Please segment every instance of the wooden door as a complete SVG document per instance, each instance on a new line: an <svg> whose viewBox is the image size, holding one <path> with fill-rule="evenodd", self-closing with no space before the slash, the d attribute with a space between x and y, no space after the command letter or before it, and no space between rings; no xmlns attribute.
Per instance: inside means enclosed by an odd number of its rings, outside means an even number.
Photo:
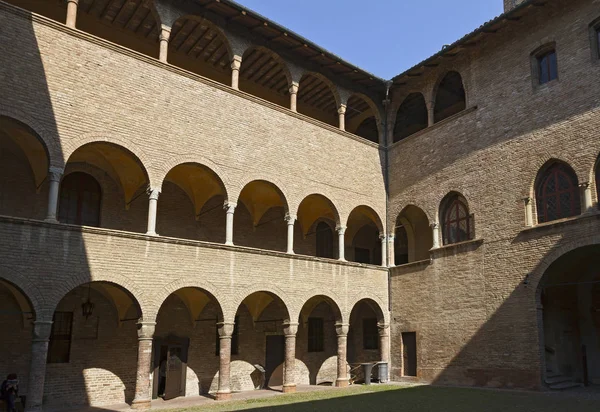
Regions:
<svg viewBox="0 0 600 412"><path fill-rule="evenodd" d="M167 400L181 396L183 367L184 363L182 360L182 347L178 345L169 345L168 350L167 361L166 382L164 399Z"/></svg>
<svg viewBox="0 0 600 412"><path fill-rule="evenodd" d="M407 332L402 334L403 352L403 376L417 376L417 367L416 344L416 332Z"/></svg>
<svg viewBox="0 0 600 412"><path fill-rule="evenodd" d="M272 335L266 337L266 351L265 380L267 387L269 382L269 381L272 374L277 367L284 362L285 356L285 337L280 335Z"/></svg>

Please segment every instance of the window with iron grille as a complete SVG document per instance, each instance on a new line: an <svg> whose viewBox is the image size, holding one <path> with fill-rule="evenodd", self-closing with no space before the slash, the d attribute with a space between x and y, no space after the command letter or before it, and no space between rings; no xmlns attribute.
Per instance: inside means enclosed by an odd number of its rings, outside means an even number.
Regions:
<svg viewBox="0 0 600 412"><path fill-rule="evenodd" d="M444 208L442 212L443 222L442 232L443 236L443 243L446 245L472 240L474 237L474 228L473 215L469 214L469 210L465 199L457 193L446 200Z"/></svg>
<svg viewBox="0 0 600 412"><path fill-rule="evenodd" d="M99 227L100 221L100 213L101 191L99 183L89 174L80 172L76 172L68 175L64 178L61 184L59 207L59 221L63 223Z"/></svg>
<svg viewBox="0 0 600 412"><path fill-rule="evenodd" d="M538 181L536 196L538 223L542 223L578 215L581 211L580 206L580 199L576 175L567 165L556 163L546 169Z"/></svg>
<svg viewBox="0 0 600 412"><path fill-rule="evenodd" d="M54 312L53 321L49 343L47 363L68 363L70 359L70 353L72 333L73 312Z"/></svg>
<svg viewBox="0 0 600 412"><path fill-rule="evenodd" d="M310 317L308 320L308 352L324 352L324 319L320 318Z"/></svg>
<svg viewBox="0 0 600 412"><path fill-rule="evenodd" d="M375 350L379 348L379 338L377 320L376 318L367 318L363 320L363 349L368 350Z"/></svg>

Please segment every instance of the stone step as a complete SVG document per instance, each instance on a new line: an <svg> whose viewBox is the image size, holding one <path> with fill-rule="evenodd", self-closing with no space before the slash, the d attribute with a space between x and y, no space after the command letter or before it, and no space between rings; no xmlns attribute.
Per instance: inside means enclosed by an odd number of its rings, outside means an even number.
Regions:
<svg viewBox="0 0 600 412"><path fill-rule="evenodd" d="M563 382L555 384L549 385L550 389L555 390L565 390L578 387L581 387L581 384L573 381L565 381L567 382Z"/></svg>
<svg viewBox="0 0 600 412"><path fill-rule="evenodd" d="M555 375L553 376L547 376L545 380L546 385L547 384L556 384L564 382L572 381L572 378L567 376L561 375Z"/></svg>

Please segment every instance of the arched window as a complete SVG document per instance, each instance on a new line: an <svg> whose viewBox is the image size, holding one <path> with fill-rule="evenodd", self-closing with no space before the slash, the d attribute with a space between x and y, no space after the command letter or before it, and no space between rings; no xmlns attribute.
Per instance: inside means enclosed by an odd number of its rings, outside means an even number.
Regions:
<svg viewBox="0 0 600 412"><path fill-rule="evenodd" d="M88 174L80 172L76 172L68 175L63 179L61 186L59 209L59 221L63 223L98 227L100 222L100 212L101 190L99 183L93 177Z"/></svg>
<svg viewBox="0 0 600 412"><path fill-rule="evenodd" d="M404 226L401 225L396 227L394 245L394 249L395 257L394 261L395 265L401 265L409 263L409 245L407 232Z"/></svg>
<svg viewBox="0 0 600 412"><path fill-rule="evenodd" d="M581 211L577 177L573 171L566 165L559 163L554 163L546 169L538 180L536 187L536 203L537 207L538 223L542 223L578 215Z"/></svg>
<svg viewBox="0 0 600 412"><path fill-rule="evenodd" d="M443 244L450 244L467 241L473 239L474 230L473 219L472 215L470 215L466 200L458 194L451 195L443 204L442 217Z"/></svg>
<svg viewBox="0 0 600 412"><path fill-rule="evenodd" d="M326 258L333 258L333 233L331 228L328 224L324 222L320 222L317 226L316 231L316 256Z"/></svg>
<svg viewBox="0 0 600 412"><path fill-rule="evenodd" d="M397 112L393 138L394 143L403 139L423 129L427 128L428 124L428 117L427 108L424 97L421 93L411 93L403 102Z"/></svg>
<svg viewBox="0 0 600 412"><path fill-rule="evenodd" d="M458 113L466 108L466 97L462 79L459 73L451 71L443 78L438 87L435 103L434 114L434 122L438 122Z"/></svg>

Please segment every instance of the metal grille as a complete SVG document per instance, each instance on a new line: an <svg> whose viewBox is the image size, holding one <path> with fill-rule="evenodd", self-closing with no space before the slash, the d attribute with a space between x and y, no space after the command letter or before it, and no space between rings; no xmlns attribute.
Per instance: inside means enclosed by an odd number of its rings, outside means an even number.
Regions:
<svg viewBox="0 0 600 412"><path fill-rule="evenodd" d="M443 228L443 236L444 244L451 244L471 240L474 234L473 225L474 216L469 214L468 208L465 203L461 200L460 196L456 196L449 201L444 213Z"/></svg>
<svg viewBox="0 0 600 412"><path fill-rule="evenodd" d="M580 200L577 183L577 179L572 170L561 164L556 164L548 168L540 180L537 189L536 198L538 218L539 223L548 222L559 219L574 216L580 214Z"/></svg>

